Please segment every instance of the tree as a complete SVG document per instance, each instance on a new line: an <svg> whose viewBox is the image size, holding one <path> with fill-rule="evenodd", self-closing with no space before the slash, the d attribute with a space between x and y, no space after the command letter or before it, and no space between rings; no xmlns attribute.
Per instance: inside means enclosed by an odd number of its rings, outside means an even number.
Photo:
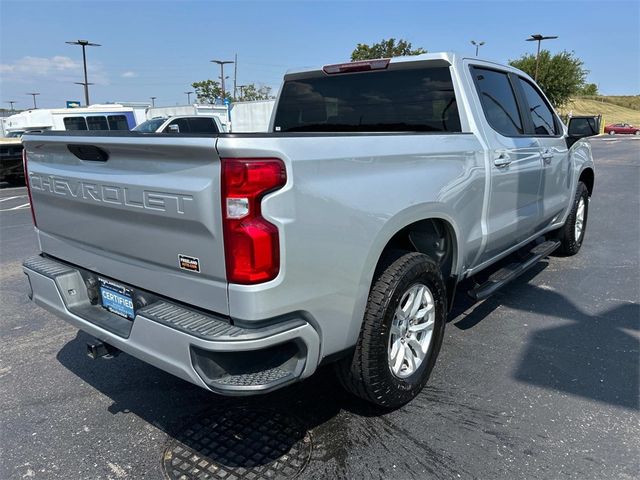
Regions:
<svg viewBox="0 0 640 480"><path fill-rule="evenodd" d="M207 103L212 104L216 103L216 100L222 97L222 90L219 82L212 80L208 79L201 81L192 83L191 86L195 89L197 97L197 101L200 103Z"/></svg>
<svg viewBox="0 0 640 480"><path fill-rule="evenodd" d="M239 89L239 96L234 100L241 101L266 100L272 98L271 91L271 87L265 86L258 87L253 83L245 85Z"/></svg>
<svg viewBox="0 0 640 480"><path fill-rule="evenodd" d="M580 93L585 83L585 79L588 71L583 68L583 62L572 52L564 51L552 56L548 50L541 50L540 52L537 82L555 107L562 107L572 97ZM534 77L536 68L536 54L527 54L508 63Z"/></svg>
<svg viewBox="0 0 640 480"><path fill-rule="evenodd" d="M596 96L599 94L597 84L593 83L588 83L584 85L579 93L580 96Z"/></svg>
<svg viewBox="0 0 640 480"><path fill-rule="evenodd" d="M401 39L396 42L396 39L392 38L387 40L383 39L381 42L370 45L358 43L356 47L351 54L351 61L366 60L370 59L387 58L401 56L419 55L428 52L422 48L412 49L411 43Z"/></svg>

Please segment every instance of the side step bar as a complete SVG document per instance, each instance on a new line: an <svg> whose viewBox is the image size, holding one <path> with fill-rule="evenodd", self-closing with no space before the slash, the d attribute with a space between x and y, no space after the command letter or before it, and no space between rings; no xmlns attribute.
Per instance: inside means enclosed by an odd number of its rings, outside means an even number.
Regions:
<svg viewBox="0 0 640 480"><path fill-rule="evenodd" d="M560 242L550 240L539 244L530 251L527 258L521 262L515 262L508 265L495 272L482 284L468 291L468 295L476 301L485 299L502 287L518 277L532 267L539 261L549 255L560 246Z"/></svg>

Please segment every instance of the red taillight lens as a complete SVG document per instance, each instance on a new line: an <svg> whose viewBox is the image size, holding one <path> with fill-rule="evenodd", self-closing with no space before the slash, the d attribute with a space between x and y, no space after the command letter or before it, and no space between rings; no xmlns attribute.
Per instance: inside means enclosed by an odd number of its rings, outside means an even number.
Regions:
<svg viewBox="0 0 640 480"><path fill-rule="evenodd" d="M38 227L37 226L32 197L30 184L29 181L27 161L26 148L23 147L22 153L23 167L24 175L25 179L25 183L28 195L31 213L34 226Z"/></svg>
<svg viewBox="0 0 640 480"><path fill-rule="evenodd" d="M278 229L261 216L261 200L268 193L282 187L286 182L286 170L282 160L269 158L235 159L223 158L222 163L222 210L227 278L230 283L253 284L271 280L277 276L280 266Z"/></svg>

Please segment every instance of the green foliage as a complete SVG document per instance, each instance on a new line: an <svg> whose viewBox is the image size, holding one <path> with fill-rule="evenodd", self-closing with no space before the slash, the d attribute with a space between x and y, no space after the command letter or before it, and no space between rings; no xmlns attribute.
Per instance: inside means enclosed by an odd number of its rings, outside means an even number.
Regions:
<svg viewBox="0 0 640 480"><path fill-rule="evenodd" d="M422 48L412 49L411 43L401 39L396 42L396 39L391 38L387 40L383 39L381 42L370 45L358 43L351 55L351 61L366 60L370 59L387 58L401 56L417 55L428 52Z"/></svg>
<svg viewBox="0 0 640 480"><path fill-rule="evenodd" d="M580 96L597 96L598 94L598 89L596 84L594 83L586 83L588 84L584 84L579 93Z"/></svg>
<svg viewBox="0 0 640 480"><path fill-rule="evenodd" d="M226 85L225 92L227 98L231 101L240 101L263 100L269 99L274 97L271 93L271 87L265 86L258 87L253 83L244 86L236 92L240 95L236 98L232 97L233 91L232 85ZM220 82L209 79L192 83L192 87L195 89L198 103L205 103L214 104L218 100L222 98L222 91Z"/></svg>
<svg viewBox="0 0 640 480"><path fill-rule="evenodd" d="M540 52L537 82L555 107L563 107L571 97L579 94L584 85L588 71L583 68L583 62L572 52L563 51L552 56L548 50L541 50ZM518 59L508 62L513 66L525 72L535 78L536 62L536 54L526 54Z"/></svg>
<svg viewBox="0 0 640 480"><path fill-rule="evenodd" d="M212 80L209 79L201 81L192 83L191 86L195 89L198 103L205 103L214 104L218 98L222 98L222 90L219 82Z"/></svg>
<svg viewBox="0 0 640 480"><path fill-rule="evenodd" d="M265 86L257 87L252 83L244 86L240 89L238 89L238 97L234 100L241 101L266 100L271 98L275 98L271 95L271 87Z"/></svg>

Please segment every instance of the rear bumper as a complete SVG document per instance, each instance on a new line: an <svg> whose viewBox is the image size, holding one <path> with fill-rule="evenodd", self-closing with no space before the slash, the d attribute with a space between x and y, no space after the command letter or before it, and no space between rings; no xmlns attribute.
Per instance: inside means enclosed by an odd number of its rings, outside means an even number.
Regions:
<svg viewBox="0 0 640 480"><path fill-rule="evenodd" d="M317 369L320 348L318 332L302 316L294 314L272 321L258 328L242 328L232 325L228 319L199 311L153 296L152 302L137 311L133 322L107 311L99 305L92 304L86 287L87 271L47 257L37 256L25 260L23 267L31 285L31 296L35 303L60 317L72 325L129 354L185 380L220 394L241 395L271 391L311 375Z"/></svg>

